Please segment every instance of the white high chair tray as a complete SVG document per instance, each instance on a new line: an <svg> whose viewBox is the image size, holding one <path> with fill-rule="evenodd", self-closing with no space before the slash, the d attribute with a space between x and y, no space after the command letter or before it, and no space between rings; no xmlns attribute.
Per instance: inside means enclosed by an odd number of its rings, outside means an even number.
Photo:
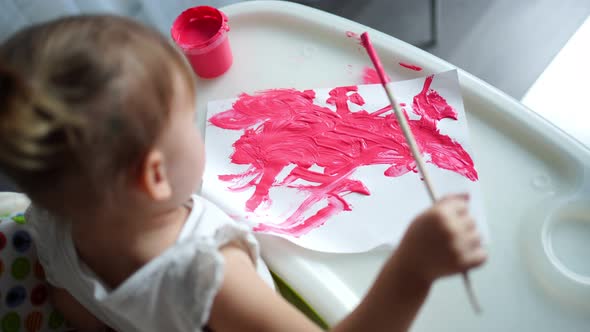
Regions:
<svg viewBox="0 0 590 332"><path fill-rule="evenodd" d="M512 98L460 69L459 76L467 115L475 162L479 172L485 207L492 240L489 261L483 268L469 273L484 311L479 317L472 311L460 278L452 277L436 283L412 330L421 331L588 331L590 327L590 185L590 150ZM220 78L198 81L198 125L204 130L207 101L233 97L240 93L282 87L305 89L360 84L361 70L371 62L359 45L345 36L345 31L370 32L375 46L384 62L385 68L394 80L410 79L455 68L451 64L397 39L348 20L301 5L279 1L249 1L223 8L230 21L230 40L235 58L233 67ZM259 235L266 262L332 325L356 306L372 283L384 261L391 253L383 250L360 254L337 255L314 252L297 247L282 239ZM421 66L424 70L416 73L397 64L401 61Z"/></svg>

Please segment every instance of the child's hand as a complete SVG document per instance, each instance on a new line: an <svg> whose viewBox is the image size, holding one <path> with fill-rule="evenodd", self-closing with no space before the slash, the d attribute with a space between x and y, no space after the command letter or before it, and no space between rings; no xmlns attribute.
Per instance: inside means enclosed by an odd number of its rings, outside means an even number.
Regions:
<svg viewBox="0 0 590 332"><path fill-rule="evenodd" d="M413 277L429 282L441 277L465 271L483 264L488 255L481 245L481 239L473 219L468 212L468 195L451 195L443 198L432 207L416 218L408 229L398 249L406 271L414 273Z"/></svg>
<svg viewBox="0 0 590 332"><path fill-rule="evenodd" d="M472 217L468 213L468 199L466 195L452 195L444 198L415 219L408 229L398 248L386 263L373 285L359 306L334 330L338 331L407 331L426 298L432 284L439 277L461 272L480 265L486 260L487 255L481 246L481 240Z"/></svg>

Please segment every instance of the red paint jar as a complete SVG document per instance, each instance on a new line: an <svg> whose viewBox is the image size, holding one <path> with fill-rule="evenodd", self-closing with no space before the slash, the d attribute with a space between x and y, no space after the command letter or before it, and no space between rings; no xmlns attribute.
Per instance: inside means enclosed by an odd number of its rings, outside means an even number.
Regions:
<svg viewBox="0 0 590 332"><path fill-rule="evenodd" d="M228 34L229 29L228 20L225 14L215 8L207 6L198 6L186 10L179 15L175 20L171 29L171 35L176 44L179 46L187 58L196 74L204 78L212 78L220 76L230 68L233 62L233 58L229 43Z"/></svg>

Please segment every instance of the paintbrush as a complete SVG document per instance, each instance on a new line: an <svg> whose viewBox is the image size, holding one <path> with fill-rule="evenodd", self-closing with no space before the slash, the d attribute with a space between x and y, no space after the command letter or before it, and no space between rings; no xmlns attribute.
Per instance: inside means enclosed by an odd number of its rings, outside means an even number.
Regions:
<svg viewBox="0 0 590 332"><path fill-rule="evenodd" d="M437 200L435 193L423 160L415 139L408 124L405 116L400 109L395 99L390 79L386 74L383 68L380 60L375 50L372 45L367 32L364 32L361 36L361 42L368 54L374 66L384 88L398 121L403 134L410 148L411 153L416 163L430 198L433 203ZM481 313L481 308L474 293L468 273L463 271L463 279L469 299L473 308L476 313Z"/></svg>

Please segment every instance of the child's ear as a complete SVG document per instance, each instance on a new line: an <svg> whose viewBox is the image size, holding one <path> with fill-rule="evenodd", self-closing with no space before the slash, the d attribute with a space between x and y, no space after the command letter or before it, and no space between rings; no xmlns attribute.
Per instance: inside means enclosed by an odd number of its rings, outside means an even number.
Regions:
<svg viewBox="0 0 590 332"><path fill-rule="evenodd" d="M161 201L169 199L172 194L172 190L167 174L164 156L159 150L151 150L146 157L145 161L141 170L140 179L141 188L142 188L144 192L154 200Z"/></svg>

